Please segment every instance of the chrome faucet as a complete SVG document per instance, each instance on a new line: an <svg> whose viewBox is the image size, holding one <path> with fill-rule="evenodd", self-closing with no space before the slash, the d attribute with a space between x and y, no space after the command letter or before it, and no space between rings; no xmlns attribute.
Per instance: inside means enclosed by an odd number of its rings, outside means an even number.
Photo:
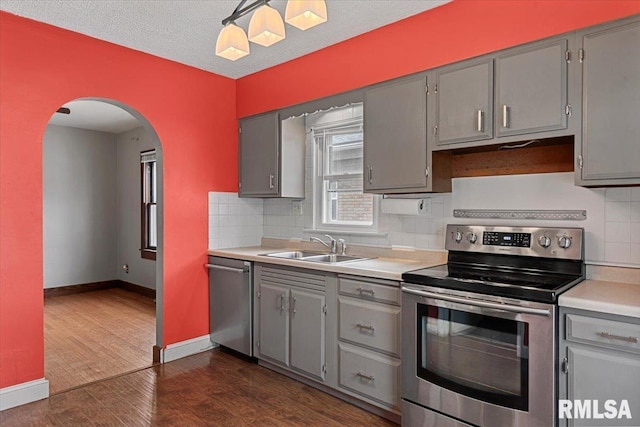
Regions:
<svg viewBox="0 0 640 427"><path fill-rule="evenodd" d="M341 245L341 255L346 255L347 245L345 239L338 239L338 243L342 244Z"/></svg>
<svg viewBox="0 0 640 427"><path fill-rule="evenodd" d="M330 253L332 254L336 254L337 252L337 240L333 238L333 237L329 235L324 236L331 240L329 244L325 242L321 239L316 237L310 237L310 241L315 241L320 243L326 247L330 249Z"/></svg>

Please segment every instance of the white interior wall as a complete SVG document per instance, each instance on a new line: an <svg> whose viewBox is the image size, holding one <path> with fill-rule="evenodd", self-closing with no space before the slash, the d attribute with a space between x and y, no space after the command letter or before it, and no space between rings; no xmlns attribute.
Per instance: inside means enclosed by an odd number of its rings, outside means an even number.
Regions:
<svg viewBox="0 0 640 427"><path fill-rule="evenodd" d="M114 134L51 125L46 128L43 143L43 224L44 288L48 288L110 280L117 278L116 163L116 138Z"/></svg>
<svg viewBox="0 0 640 427"><path fill-rule="evenodd" d="M117 228L117 277L121 280L149 288L156 289L156 261L142 258L140 253L141 241L141 215L140 152L155 149L154 141L146 135L143 126L117 135ZM129 269L128 273L121 267L128 264Z"/></svg>

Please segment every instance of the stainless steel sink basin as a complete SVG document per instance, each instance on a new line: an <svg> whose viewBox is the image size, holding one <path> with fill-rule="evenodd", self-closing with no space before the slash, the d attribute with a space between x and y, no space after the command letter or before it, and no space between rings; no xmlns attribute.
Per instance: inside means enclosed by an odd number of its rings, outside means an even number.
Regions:
<svg viewBox="0 0 640 427"><path fill-rule="evenodd" d="M285 251L283 252L278 252L262 254L264 256L287 259L323 263L340 263L357 261L371 259L362 257L334 254L329 254L311 251Z"/></svg>
<svg viewBox="0 0 640 427"><path fill-rule="evenodd" d="M369 259L371 258L360 257L344 255L332 254L326 254L322 255L307 257L302 260L311 262L332 263L340 263L357 261Z"/></svg>
<svg viewBox="0 0 640 427"><path fill-rule="evenodd" d="M284 252L279 252L263 254L263 255L271 257L279 258L292 259L301 259L314 256L322 256L323 254L319 252L307 251L286 251Z"/></svg>

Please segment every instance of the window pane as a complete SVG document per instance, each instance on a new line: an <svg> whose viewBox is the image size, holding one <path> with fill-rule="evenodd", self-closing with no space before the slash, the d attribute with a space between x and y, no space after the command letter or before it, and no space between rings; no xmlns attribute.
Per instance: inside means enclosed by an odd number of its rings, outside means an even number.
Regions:
<svg viewBox="0 0 640 427"><path fill-rule="evenodd" d="M325 222L330 223L362 225L373 225L373 194L362 194L362 178L352 179L326 181L325 186L325 193L324 214Z"/></svg>
<svg viewBox="0 0 640 427"><path fill-rule="evenodd" d="M362 131L333 135L327 135L325 138L326 167L325 174L331 175L354 174L361 174L363 166L363 154Z"/></svg>
<svg viewBox="0 0 640 427"><path fill-rule="evenodd" d="M151 171L150 169L151 177L150 181L151 183L151 187L150 202L155 203L157 203L157 199L156 172L156 167L157 163L155 161L151 163Z"/></svg>
<svg viewBox="0 0 640 427"><path fill-rule="evenodd" d="M148 223L147 234L148 232L147 240L147 244L148 248L153 248L154 250L157 246L157 205L151 203L148 207Z"/></svg>

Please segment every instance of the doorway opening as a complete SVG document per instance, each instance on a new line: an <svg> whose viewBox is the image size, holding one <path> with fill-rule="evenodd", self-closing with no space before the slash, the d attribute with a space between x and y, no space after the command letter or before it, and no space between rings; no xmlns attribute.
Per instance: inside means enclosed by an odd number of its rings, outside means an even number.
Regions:
<svg viewBox="0 0 640 427"><path fill-rule="evenodd" d="M161 144L152 126L140 113L119 101L97 98L80 98L62 105L50 118L43 137L43 221L45 376L49 381L51 394L151 366L156 359L153 349L162 347L162 263L163 243L162 220L163 205Z"/></svg>

